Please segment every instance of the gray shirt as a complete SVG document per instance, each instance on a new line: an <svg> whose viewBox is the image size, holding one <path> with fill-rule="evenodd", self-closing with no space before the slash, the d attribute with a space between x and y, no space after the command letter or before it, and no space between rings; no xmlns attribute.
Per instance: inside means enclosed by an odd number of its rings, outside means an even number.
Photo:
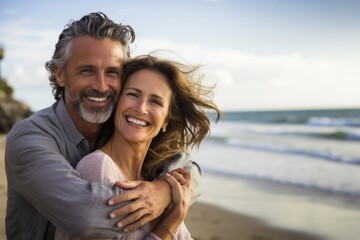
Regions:
<svg viewBox="0 0 360 240"><path fill-rule="evenodd" d="M114 237L121 237L122 233L114 225L119 219L111 220L107 217L111 211L120 206L110 207L106 203L109 198L121 192L111 184L88 182L80 178L79 174L74 168L80 159L89 153L89 144L77 129L66 110L63 101L57 101L51 107L41 110L30 117L14 125L7 137L5 156L5 164L8 186L8 197L6 213L6 234L8 239L53 239L53 231L55 226L70 235ZM178 167L187 167L193 174L193 200L199 196L203 188L201 172L197 165L186 158L182 158L168 166L168 170L174 169Z"/></svg>

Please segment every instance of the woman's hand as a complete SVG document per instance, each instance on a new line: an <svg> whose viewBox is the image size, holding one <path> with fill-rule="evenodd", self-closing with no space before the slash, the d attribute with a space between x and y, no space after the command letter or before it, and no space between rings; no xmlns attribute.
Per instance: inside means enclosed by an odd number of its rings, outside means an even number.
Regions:
<svg viewBox="0 0 360 240"><path fill-rule="evenodd" d="M166 182L170 185L171 189L172 204L170 209L164 215L158 223L153 229L152 232L160 238L164 240L169 240L173 238L177 228L184 220L188 212L192 196L192 176L190 172L184 169L180 168L170 172L166 174L161 178L166 180Z"/></svg>
<svg viewBox="0 0 360 240"><path fill-rule="evenodd" d="M192 176L190 172L182 168L178 168L165 175L165 179L169 184L171 186L172 206L170 211L174 214L177 214L180 219L184 220L187 214L189 208L192 195Z"/></svg>

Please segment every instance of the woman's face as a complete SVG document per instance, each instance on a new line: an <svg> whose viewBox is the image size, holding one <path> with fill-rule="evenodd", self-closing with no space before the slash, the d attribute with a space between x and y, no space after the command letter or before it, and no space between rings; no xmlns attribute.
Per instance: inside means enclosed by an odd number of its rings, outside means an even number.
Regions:
<svg viewBox="0 0 360 240"><path fill-rule="evenodd" d="M135 142L150 141L157 135L162 128L166 128L167 124L167 119L172 93L171 89L164 75L156 71L145 69L136 72L130 76L127 82L123 87L123 91L120 97L115 118L115 127L127 140Z"/></svg>

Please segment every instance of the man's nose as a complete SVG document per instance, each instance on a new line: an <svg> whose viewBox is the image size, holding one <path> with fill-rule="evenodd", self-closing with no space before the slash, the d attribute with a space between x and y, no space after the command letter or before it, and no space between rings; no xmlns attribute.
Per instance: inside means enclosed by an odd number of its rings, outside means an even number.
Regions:
<svg viewBox="0 0 360 240"><path fill-rule="evenodd" d="M98 74L96 81L95 87L96 85L96 90L100 92L106 92L108 89L109 88L107 82L106 78L104 74Z"/></svg>

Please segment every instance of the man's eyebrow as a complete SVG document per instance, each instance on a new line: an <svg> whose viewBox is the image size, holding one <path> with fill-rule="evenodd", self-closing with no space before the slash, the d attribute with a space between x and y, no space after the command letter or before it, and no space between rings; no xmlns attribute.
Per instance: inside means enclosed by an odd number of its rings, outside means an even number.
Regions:
<svg viewBox="0 0 360 240"><path fill-rule="evenodd" d="M89 64L81 64L77 66L80 68L85 67L89 68L93 68L96 66Z"/></svg>
<svg viewBox="0 0 360 240"><path fill-rule="evenodd" d="M79 65L78 64L77 69L82 69L86 68L91 69L93 69L97 68L93 65L89 64L81 64L83 65Z"/></svg>
<svg viewBox="0 0 360 240"><path fill-rule="evenodd" d="M121 66L111 66L107 68L109 69L107 70L115 70L120 72L121 70Z"/></svg>

